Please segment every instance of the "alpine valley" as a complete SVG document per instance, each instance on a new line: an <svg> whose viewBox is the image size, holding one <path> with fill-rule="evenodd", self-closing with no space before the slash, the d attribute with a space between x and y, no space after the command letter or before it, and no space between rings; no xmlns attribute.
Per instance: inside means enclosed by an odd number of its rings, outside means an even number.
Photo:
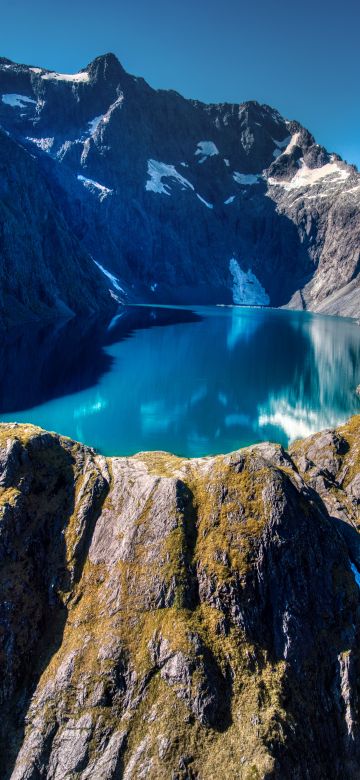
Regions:
<svg viewBox="0 0 360 780"><path fill-rule="evenodd" d="M113 54L105 54L72 76L0 59L0 303L2 324L53 314L98 312L114 306L114 300L148 302L268 304L357 317L360 313L360 177L356 169L317 144L311 134L297 122L284 119L276 110L256 102L210 105L186 99L174 91L153 90L143 79L128 75Z"/></svg>

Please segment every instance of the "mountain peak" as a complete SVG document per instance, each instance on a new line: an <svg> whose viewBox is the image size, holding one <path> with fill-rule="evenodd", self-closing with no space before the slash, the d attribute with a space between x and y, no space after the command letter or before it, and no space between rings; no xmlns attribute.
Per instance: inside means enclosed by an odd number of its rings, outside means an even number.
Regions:
<svg viewBox="0 0 360 780"><path fill-rule="evenodd" d="M118 59L114 53L112 52L106 52L106 53L99 55L92 60L90 64L97 63L104 63L108 65L112 64L116 64L119 65L120 63Z"/></svg>
<svg viewBox="0 0 360 780"><path fill-rule="evenodd" d="M108 52L95 58L87 67L89 74L94 76L95 78L100 79L112 80L124 75L126 72L118 59L114 53Z"/></svg>
<svg viewBox="0 0 360 780"><path fill-rule="evenodd" d="M156 90L125 70L114 53L106 51L77 73L58 73L47 69L3 61L0 65L0 124L17 145L8 157L5 180L16 205L19 192L34 190L35 161L41 178L60 179L67 237L80 238L84 250L104 269L146 302L190 303L196 300L208 303L247 303L255 297L248 284L256 284L258 304L269 299L271 306L287 305L359 318L360 275L358 266L360 181L354 170L319 146L309 132L297 122L284 119L276 109L253 100L242 103L206 104L184 98L174 91ZM24 277L20 257L33 255L28 242L15 250L10 239L7 252L14 268L12 294L16 297ZM35 258L43 223L39 207L38 226L32 233ZM63 299L75 311L74 297L64 286L58 272ZM23 235L23 215L18 212L19 228L12 226L12 236ZM0 286L9 284L5 264L0 264ZM17 162L19 143L23 144L26 161ZM42 290L43 281L38 279L32 289ZM19 169L14 183L13 156ZM49 156L53 161L51 174L47 172ZM43 202L39 185L37 200ZM79 230L79 202L82 224Z"/></svg>

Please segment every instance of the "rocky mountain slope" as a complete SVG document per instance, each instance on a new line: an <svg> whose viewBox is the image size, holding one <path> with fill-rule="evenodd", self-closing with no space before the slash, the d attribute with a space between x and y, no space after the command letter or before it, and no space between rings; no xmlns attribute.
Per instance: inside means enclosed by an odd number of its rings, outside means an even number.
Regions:
<svg viewBox="0 0 360 780"><path fill-rule="evenodd" d="M114 55L106 54L75 75L61 74L0 59L0 142L4 147L1 158L9 170L5 178L5 210L0 206L0 236L18 236L13 245L2 238L0 252L5 252L8 274L0 283L6 297L28 307L34 304L26 296L42 300L48 293L47 273L53 276L52 304L57 297L71 309L87 308L93 300L93 283L99 284L99 270L114 295L123 300L243 303L285 305L353 316L360 315L360 177L355 168L322 148L298 122L285 120L276 110L253 101L242 104L207 105L181 97L177 92L152 89L145 81L127 74ZM34 187L32 200L38 207L23 238L24 213L19 213L18 205ZM36 271L34 289L23 281L22 270L31 257ZM72 286L72 267L77 283L83 271L89 278L80 291ZM61 284L59 267L65 254L69 273ZM46 253L39 250L40 237L45 235ZM47 203L45 226L42 203ZM25 160L18 168L13 160Z"/></svg>
<svg viewBox="0 0 360 780"><path fill-rule="evenodd" d="M276 445L264 444L222 456L187 461L164 453L142 453L134 457L106 459L79 444L30 426L0 425L0 548L1 778L15 780L84 780L177 779L306 779L358 778L360 773L359 687L360 573L360 420L358 416L336 431L326 431L294 445L289 454Z"/></svg>
<svg viewBox="0 0 360 780"><path fill-rule="evenodd" d="M103 276L69 228L66 213L67 209L64 193L60 193L51 178L42 175L37 159L21 145L0 130L0 326L16 323L33 318L43 319L57 315L68 316L76 312L80 314L96 313L109 310L114 304Z"/></svg>

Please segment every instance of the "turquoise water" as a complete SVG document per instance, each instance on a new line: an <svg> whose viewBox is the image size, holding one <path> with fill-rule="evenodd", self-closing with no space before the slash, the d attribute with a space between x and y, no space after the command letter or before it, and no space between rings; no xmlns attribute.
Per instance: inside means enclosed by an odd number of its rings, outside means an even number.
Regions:
<svg viewBox="0 0 360 780"><path fill-rule="evenodd" d="M150 449L163 449L187 456L224 452L252 443L270 439L286 445L292 440L346 420L352 413L360 412L360 402L354 391L360 380L360 327L352 321L287 311L232 307L163 308L130 307L109 324L73 322L13 333L0 349L0 417L2 421L30 422L72 437L94 447L106 455L122 455Z"/></svg>

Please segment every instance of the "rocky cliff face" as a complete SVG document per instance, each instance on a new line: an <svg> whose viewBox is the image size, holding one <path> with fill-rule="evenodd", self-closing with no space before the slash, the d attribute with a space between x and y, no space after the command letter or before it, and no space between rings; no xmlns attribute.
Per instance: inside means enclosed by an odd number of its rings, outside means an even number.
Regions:
<svg viewBox="0 0 360 780"><path fill-rule="evenodd" d="M123 299L149 301L212 302L284 305L353 316L359 316L360 177L355 168L318 145L308 131L297 122L285 120L275 109L256 103L208 105L182 98L178 93L152 89L144 80L128 75L113 54L95 59L87 68L72 76L0 60L0 122L8 136L6 153L11 165L12 155L30 155L33 172L16 174L8 186L9 205L17 215L17 187L38 177L56 192L56 209L61 210L61 218L52 210L52 223L66 226L66 241L71 244L70 262L81 250L83 265L92 275L100 269L113 294ZM44 232L40 217L35 213L27 242L15 250L17 296L21 296L23 281L17 272L16 257L38 256L37 234ZM0 224L7 225L7 217L0 214ZM88 305L88 291L84 290L84 306Z"/></svg>
<svg viewBox="0 0 360 780"><path fill-rule="evenodd" d="M82 314L105 312L115 307L103 275L85 251L68 225L66 200L63 192L58 190L51 178L41 171L36 157L15 140L0 131L0 327L30 319L44 319L58 315L68 317L75 313Z"/></svg>
<svg viewBox="0 0 360 780"><path fill-rule="evenodd" d="M183 778L196 780L275 778L358 778L360 771L359 692L359 591L360 417L336 431L327 431L294 446L290 453L268 443L223 456L190 461L162 453L142 453L134 457L105 459L84 446L29 426L5 425L0 426L0 548L1 778L24 780Z"/></svg>

